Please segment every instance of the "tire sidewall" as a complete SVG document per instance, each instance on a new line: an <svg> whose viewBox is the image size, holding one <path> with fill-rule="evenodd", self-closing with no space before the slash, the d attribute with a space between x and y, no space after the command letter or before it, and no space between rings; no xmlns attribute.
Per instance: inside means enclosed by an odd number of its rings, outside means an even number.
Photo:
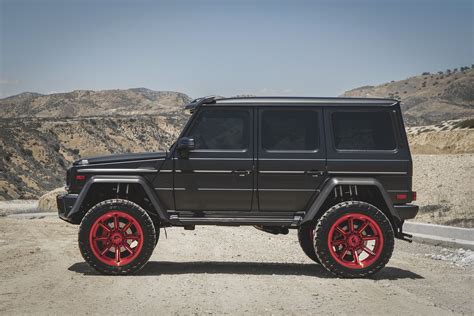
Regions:
<svg viewBox="0 0 474 316"><path fill-rule="evenodd" d="M93 268L102 273L107 274L126 274L137 271L143 267L150 257L155 246L155 241L157 237L154 225L148 214L141 207L130 201L117 199L113 200L106 200L96 205L89 210L81 221L78 238L80 251L83 257ZM108 265L99 260L94 254L91 248L90 241L90 232L93 224L100 216L112 211L121 211L133 217L141 227L143 234L143 243L140 252L136 258L128 264L121 266L114 266Z"/></svg>
<svg viewBox="0 0 474 316"><path fill-rule="evenodd" d="M394 246L394 233L390 221L384 213L373 205L363 202L343 202L329 209L321 218L316 227L314 244L315 244L316 253L321 263L330 271L339 276L348 277L362 277L373 274L383 268L389 260L392 254ZM383 243L380 256L369 266L361 269L352 269L345 267L336 261L331 254L328 245L329 232L333 224L343 215L358 213L371 217L380 227L383 238Z"/></svg>

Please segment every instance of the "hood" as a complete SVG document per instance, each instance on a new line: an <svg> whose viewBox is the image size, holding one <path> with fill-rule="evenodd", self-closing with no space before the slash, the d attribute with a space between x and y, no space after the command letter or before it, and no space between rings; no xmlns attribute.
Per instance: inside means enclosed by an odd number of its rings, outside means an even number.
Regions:
<svg viewBox="0 0 474 316"><path fill-rule="evenodd" d="M111 155L94 157L86 158L82 158L78 160L74 161L73 165L85 165L107 163L116 162L135 161L144 160L165 158L168 152L153 152L151 153L132 153Z"/></svg>

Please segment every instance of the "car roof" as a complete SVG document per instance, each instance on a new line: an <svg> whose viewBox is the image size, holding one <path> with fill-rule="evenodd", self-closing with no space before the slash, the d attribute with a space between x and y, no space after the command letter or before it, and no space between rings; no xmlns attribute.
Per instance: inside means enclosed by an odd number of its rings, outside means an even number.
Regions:
<svg viewBox="0 0 474 316"><path fill-rule="evenodd" d="M286 105L308 105L349 106L392 106L397 104L400 102L394 99L378 98L359 98L337 97L240 97L224 98L213 96L209 96L207 97L199 98L192 101L186 105L186 109L194 110L201 105L208 105L225 106L236 105L241 106L245 105L250 106L256 106L267 105L271 106Z"/></svg>

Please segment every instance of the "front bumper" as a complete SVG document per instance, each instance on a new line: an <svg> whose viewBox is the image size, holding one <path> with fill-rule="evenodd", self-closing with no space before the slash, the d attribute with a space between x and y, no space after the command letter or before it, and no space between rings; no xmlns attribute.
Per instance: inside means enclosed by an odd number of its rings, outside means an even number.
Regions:
<svg viewBox="0 0 474 316"><path fill-rule="evenodd" d="M56 201L57 199L58 214L59 218L60 218L65 221L76 224L74 217L70 214L73 207L78 197L78 194L62 194L57 196Z"/></svg>
<svg viewBox="0 0 474 316"><path fill-rule="evenodd" d="M419 206L411 204L403 204L401 205L394 205L394 207L398 214L401 220L405 220L414 218L417 214L419 210Z"/></svg>

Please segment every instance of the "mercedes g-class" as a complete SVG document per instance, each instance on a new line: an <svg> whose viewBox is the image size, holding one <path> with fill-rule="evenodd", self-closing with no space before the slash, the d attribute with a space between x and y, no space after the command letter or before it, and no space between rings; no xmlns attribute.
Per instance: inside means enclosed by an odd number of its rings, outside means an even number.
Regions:
<svg viewBox="0 0 474 316"><path fill-rule="evenodd" d="M67 194L57 196L59 218L74 224L79 224L79 248L85 260L101 274L128 274L140 270L150 258L159 238L160 228L173 226L191 230L200 225L254 226L262 231L274 234L287 234L290 229L297 229L299 242L306 255L339 277L364 277L379 271L390 259L394 246L394 238L409 240L411 236L402 231L404 220L415 217L419 207L410 203L416 199L416 193L412 191L412 160L398 100L387 99L279 97L250 97L228 98L206 97L192 101L185 107L193 113L177 140L167 152L116 155L77 160L67 172Z"/></svg>

